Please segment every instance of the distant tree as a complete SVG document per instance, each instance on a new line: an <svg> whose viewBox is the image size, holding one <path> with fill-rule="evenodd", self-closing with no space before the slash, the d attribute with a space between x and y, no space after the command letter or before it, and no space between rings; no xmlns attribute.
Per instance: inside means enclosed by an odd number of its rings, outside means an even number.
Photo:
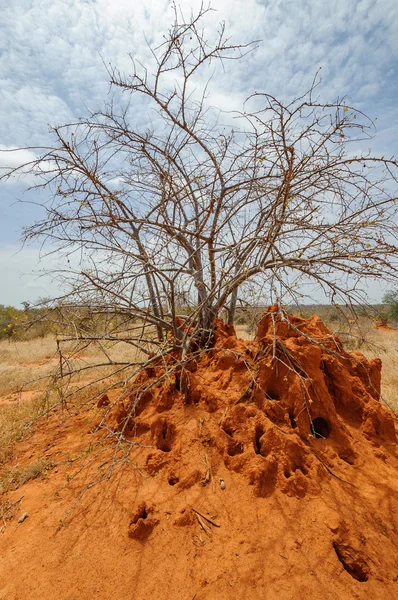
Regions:
<svg viewBox="0 0 398 600"><path fill-rule="evenodd" d="M391 290L385 293L382 300L385 305L387 305L387 311L384 315L389 319L394 320L398 320L398 289L394 289L396 290Z"/></svg>
<svg viewBox="0 0 398 600"><path fill-rule="evenodd" d="M0 338L11 338L13 337L20 313L16 308L12 306L8 306L0 305Z"/></svg>
<svg viewBox="0 0 398 600"><path fill-rule="evenodd" d="M364 301L364 284L368 279L395 282L397 277L397 160L354 150L366 144L373 132L373 123L359 111L346 104L344 99L323 103L316 95L318 76L308 92L285 104L266 92L251 93L241 109L226 113L209 103L204 79L210 65L244 58L255 46L232 44L221 25L206 38L200 23L209 9L202 8L186 22L175 9L175 21L161 45L152 49L153 65L142 66L131 56L132 72L126 75L115 68L109 68L110 84L126 96L126 104L110 101L104 108L76 122L52 128L53 144L33 151L41 154L36 160L6 173L5 178L29 170L38 180L32 189L45 188L50 194L44 217L25 229L24 240L46 242L49 252L62 251L70 263L58 271L70 289L57 303L67 307L71 321L82 306L89 307L91 316L101 315L101 334L78 326L78 318L70 328L73 337L89 341L124 339L148 355L165 353L171 344L186 356L191 349L210 345L214 321L224 311L232 324L238 307L249 289L258 303L303 299L308 285L307 299L320 290L331 303L352 305ZM150 125L141 126L134 114L135 101L144 100Z"/></svg>

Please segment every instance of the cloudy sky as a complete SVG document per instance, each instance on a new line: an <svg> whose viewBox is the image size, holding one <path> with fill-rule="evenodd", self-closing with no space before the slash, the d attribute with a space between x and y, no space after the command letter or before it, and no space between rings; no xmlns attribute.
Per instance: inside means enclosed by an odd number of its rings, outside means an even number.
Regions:
<svg viewBox="0 0 398 600"><path fill-rule="evenodd" d="M244 63L234 62L228 64L228 72L212 83L212 102L224 109L239 108L243 97L253 91L266 91L287 101L306 91L318 68L322 67L321 97L327 102L346 95L347 102L377 119L377 137L371 142L373 151L397 156L398 135L397 78L398 44L398 3L393 0L214 0L210 3L216 11L207 18L209 36L220 21L225 21L227 32L237 44L260 39L258 47ZM13 0L3 4L0 25L0 165L13 166L30 158L29 150L19 153L9 152L15 148L47 145L49 141L49 125L59 125L87 114L87 110L101 107L109 92L108 76L103 61L128 72L130 65L129 53L146 65L151 56L146 42L156 43L173 19L171 3L165 0ZM34 203L39 198L33 194L24 194L25 180L0 184L0 304L18 304L24 300L35 301L38 297L56 293L56 288L49 278L37 277L49 264L46 260L39 261L40 250L34 246L21 249L21 229L39 216L39 209ZM186 14L200 4L194 0L182 0L181 5ZM371 290L371 300L379 300L382 291ZM142 106L137 108L137 118L145 118ZM20 203L30 199L33 204Z"/></svg>

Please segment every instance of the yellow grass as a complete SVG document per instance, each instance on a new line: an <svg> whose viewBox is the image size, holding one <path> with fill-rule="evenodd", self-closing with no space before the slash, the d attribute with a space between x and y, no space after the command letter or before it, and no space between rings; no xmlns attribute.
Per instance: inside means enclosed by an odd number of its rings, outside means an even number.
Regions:
<svg viewBox="0 0 398 600"><path fill-rule="evenodd" d="M25 341L0 341L0 399L14 400L17 393L38 390L43 391L51 382L51 376L59 371L60 362L55 338L51 336ZM108 357L114 362L134 362L139 360L139 353L135 347L125 342L103 344L103 352L99 346L91 346L87 348L81 345L76 352L74 343L62 343L64 375L70 370L81 370L80 374L74 378L74 383L87 383L105 375L110 375L120 367L116 366L104 366L93 368L96 364L108 362Z"/></svg>
<svg viewBox="0 0 398 600"><path fill-rule="evenodd" d="M35 389L38 390L43 389L43 381L33 381L50 373L54 366L56 358L56 346L54 338L48 337L44 338L39 338L27 341L10 341L4 340L0 341L0 398L17 392L25 387L31 390Z"/></svg>
<svg viewBox="0 0 398 600"><path fill-rule="evenodd" d="M59 358L56 341L52 336L24 341L0 341L0 465L11 456L14 443L26 432L29 425L42 413L66 396L68 404L73 396L74 402L83 402L99 395L109 383L122 382L132 372L131 368L117 375L113 375L118 366L94 367L98 362L106 362L108 359L98 347L82 348L75 352L72 344L63 344L64 357L63 368L65 373L70 369L94 368L83 370L73 378L65 377L62 384L52 375L59 372ZM113 361L132 362L139 360L139 353L134 347L124 342L119 342L105 346L106 353ZM107 381L102 379L107 376L111 377Z"/></svg>
<svg viewBox="0 0 398 600"><path fill-rule="evenodd" d="M0 469L0 493L17 489L23 485L28 481L40 477L53 467L53 463L44 458L40 458L22 467L17 466L7 466L1 471Z"/></svg>

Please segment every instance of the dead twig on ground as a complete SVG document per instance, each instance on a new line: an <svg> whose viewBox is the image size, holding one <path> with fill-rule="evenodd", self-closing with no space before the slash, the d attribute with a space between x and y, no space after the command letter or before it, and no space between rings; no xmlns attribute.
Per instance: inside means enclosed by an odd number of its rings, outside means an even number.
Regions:
<svg viewBox="0 0 398 600"><path fill-rule="evenodd" d="M220 525L210 518L204 515L192 507L192 509L197 516L201 517L207 521L214 526L218 528L220 527Z"/></svg>

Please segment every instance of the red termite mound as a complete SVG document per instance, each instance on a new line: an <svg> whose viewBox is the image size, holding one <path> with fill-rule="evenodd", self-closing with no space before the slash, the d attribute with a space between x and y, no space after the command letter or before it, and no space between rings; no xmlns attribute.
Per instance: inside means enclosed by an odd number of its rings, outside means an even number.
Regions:
<svg viewBox="0 0 398 600"><path fill-rule="evenodd" d="M201 353L182 366L179 354L169 356L166 362L154 364L137 376L133 391L110 411L109 423L129 438L136 438L142 445L154 446L157 450L148 453L146 468L151 473L164 466L181 486L200 481L202 474L193 467L189 471L190 453L185 450L194 444L203 445L203 435L207 440L213 477L223 467L243 475L259 497L269 497L276 489L299 498L318 491L323 480L334 466L332 456L354 466L357 458L356 441L358 437L395 452L396 437L393 414L380 404L381 360L367 360L360 352L346 353L337 337L333 336L317 315L307 320L297 317L290 317L276 306L272 306L259 323L256 338L252 341L237 339L234 328L217 319L212 349ZM202 420L201 440L196 428L190 432L180 424L194 415Z"/></svg>
<svg viewBox="0 0 398 600"><path fill-rule="evenodd" d="M54 536L55 525L80 491L72 487L66 496L50 502L48 492L42 509L43 488L34 482L24 486L24 509L31 515L20 530L6 528L0 564L0 592L11 598L49 599L88 599L133 598L137 600L225 600L229 599L294 600L298 598L336 600L395 600L398 596L398 463L396 437L397 417L380 403L381 360L367 360L359 352L347 353L317 316L307 320L289 316L275 305L261 319L255 340L238 340L234 328L217 321L211 348L199 350L183 363L178 352L153 362L136 377L128 394L111 391L99 401L96 414L107 432L124 433L130 455L119 476L92 489L84 496L68 526ZM45 455L58 461L87 434L86 415L79 415L74 438L71 424L66 432L57 429L57 445ZM87 480L103 469L109 457L101 451L97 458L90 458ZM25 448L31 453L35 438ZM94 436L101 442L101 428Z"/></svg>

